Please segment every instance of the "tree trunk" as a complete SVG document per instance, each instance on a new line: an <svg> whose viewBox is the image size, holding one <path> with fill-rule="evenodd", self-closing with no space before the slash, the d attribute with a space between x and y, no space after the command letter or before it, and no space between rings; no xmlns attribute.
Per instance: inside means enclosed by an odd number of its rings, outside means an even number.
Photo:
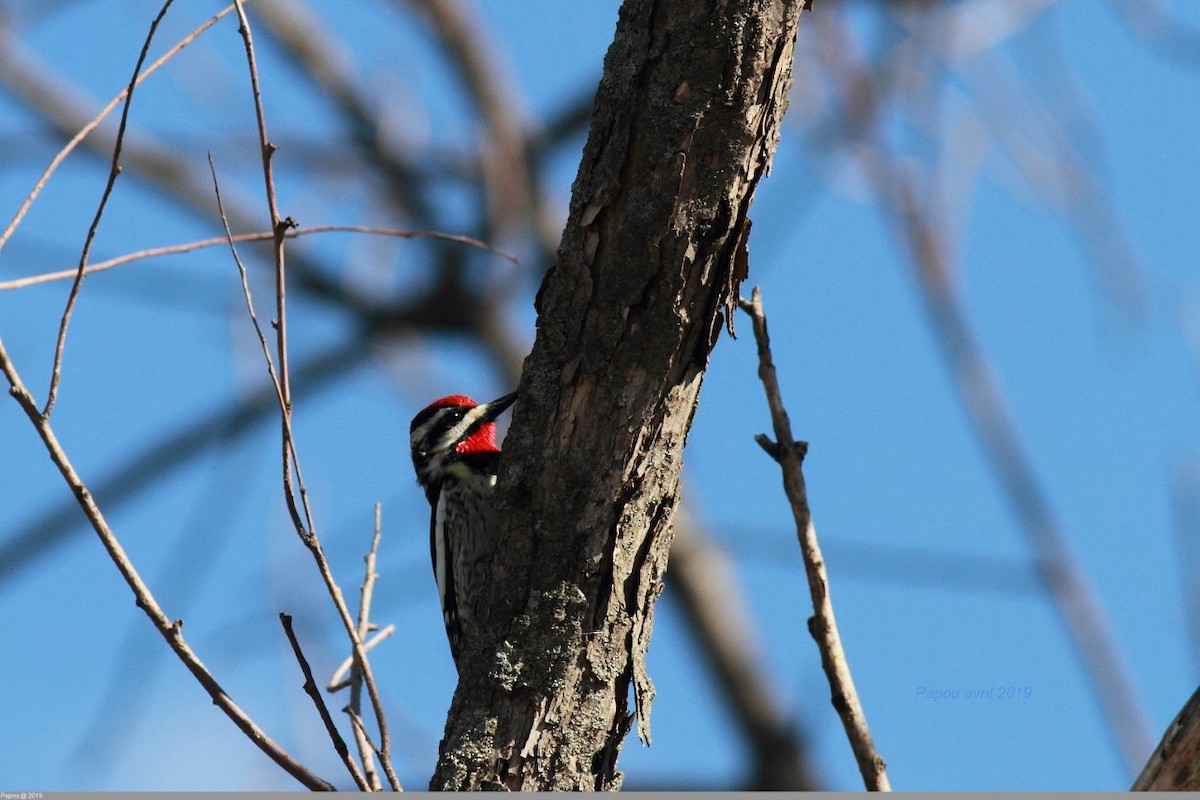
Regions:
<svg viewBox="0 0 1200 800"><path fill-rule="evenodd" d="M496 636L464 660L431 788L463 790L485 788L602 790L620 788L617 754L637 712L639 735L648 742L652 688L644 662L668 553L683 449L709 354L736 304L739 283L745 275L750 202L777 144L786 101L800 0L626 0L607 58L558 256L538 293L538 336L525 366L499 477L500 520L488 627Z"/></svg>

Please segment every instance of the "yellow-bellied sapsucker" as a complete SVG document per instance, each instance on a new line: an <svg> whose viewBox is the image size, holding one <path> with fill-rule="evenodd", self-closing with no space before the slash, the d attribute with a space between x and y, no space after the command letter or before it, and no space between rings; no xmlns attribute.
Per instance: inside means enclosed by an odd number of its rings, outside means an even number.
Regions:
<svg viewBox="0 0 1200 800"><path fill-rule="evenodd" d="M517 399L515 391L490 403L478 404L464 395L452 395L433 402L414 417L410 427L411 454L418 481L431 505L430 544L432 561L451 653L457 665L465 643L477 635L484 593L479 590L486 577L494 547L496 515L492 500L501 450L497 447L494 420Z"/></svg>

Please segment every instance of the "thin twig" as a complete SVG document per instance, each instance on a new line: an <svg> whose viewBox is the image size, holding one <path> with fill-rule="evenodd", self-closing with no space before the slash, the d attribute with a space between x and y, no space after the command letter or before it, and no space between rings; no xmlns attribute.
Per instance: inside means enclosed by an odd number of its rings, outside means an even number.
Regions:
<svg viewBox="0 0 1200 800"><path fill-rule="evenodd" d="M223 438L244 435L279 406L275 390L255 390L240 400L205 414L197 416L123 460L115 462L104 476L92 482L93 492L105 498L110 512L150 491L160 483L186 468ZM20 526L22 531L0 542L0 586L22 572L36 568L40 560L68 541L77 531L78 510L72 503L58 506ZM371 355L365 339L354 339L347 344L335 345L311 357L298 368L300 396L310 396L318 391L335 385L335 379L352 372Z"/></svg>
<svg viewBox="0 0 1200 800"><path fill-rule="evenodd" d="M808 504L802 462L808 445L793 440L790 423L783 402L771 355L767 324L760 291L755 287L750 301L740 300L738 305L752 318L759 358L759 376L765 389L773 423L775 442L760 434L755 440L782 468L785 491L792 509L807 575L814 614L809 620L808 626L821 654L822 665L830 684L833 705L842 721L867 789L871 791L890 791L885 762L875 748L865 715L858 698L837 628L830 596L829 583Z"/></svg>
<svg viewBox="0 0 1200 800"><path fill-rule="evenodd" d="M52 412L56 399L61 376L61 368L69 322L82 285L87 260L105 210L117 178L121 171L120 159L134 88L158 26L172 4L174 0L166 0L151 24L126 91L125 101L114 145L109 175L100 202L88 231L80 258L75 279L72 285L60 322L51 373L51 378L45 406L41 413L48 418Z"/></svg>
<svg viewBox="0 0 1200 800"><path fill-rule="evenodd" d="M109 102L90 122L77 132L55 156L25 198L7 227L0 235L0 250L4 247L53 174L67 157L87 136L91 134L119 103L128 96L130 90L128 86ZM217 22L234 10L235 6L231 4L182 39L151 65L137 76L134 85L138 85L161 67ZM67 276L76 274L77 270L71 270ZM94 267L84 272L93 271Z"/></svg>
<svg viewBox="0 0 1200 800"><path fill-rule="evenodd" d="M280 383L266 338L259 323L254 307L246 268L241 260L234 242L234 238L226 216L214 162L210 153L208 158L219 215L226 234L224 241L227 242L239 273L244 298L249 316L259 341L273 386L280 403L284 403ZM285 419L284 426L289 426L286 438L290 439L290 419Z"/></svg>
<svg viewBox="0 0 1200 800"><path fill-rule="evenodd" d="M26 104L63 138L73 137L92 117L92 113L71 100L77 95L75 87L53 75L13 43L0 40L4 50L0 59L0 77L17 99ZM127 135L122 157L123 174L133 173L150 187L161 190L162 195L190 214L207 222L211 221L211 182L208 174L202 175L181 152L152 144L148 138L136 140ZM302 256L292 258L293 277L298 285L314 297L354 313L370 317L377 306L375 295L356 293L352 284L330 274L315 259ZM257 230L262 226L256 219L259 215L242 202L234 203L227 196L226 205L232 228L243 231ZM82 143L94 153L106 160L111 156L111 147L103 149L89 138ZM433 224L419 226L436 230Z"/></svg>
<svg viewBox="0 0 1200 800"><path fill-rule="evenodd" d="M366 743L377 756L380 754L380 750L372 741L361 717L353 708L347 706L344 710L348 715L356 732L360 735Z"/></svg>
<svg viewBox="0 0 1200 800"><path fill-rule="evenodd" d="M242 0L235 0L240 25L239 30L244 42L261 148L266 196L274 238L277 317L275 321L280 408L281 414L283 478L285 498L291 518L299 536L311 553L352 644L354 655L362 671L380 734L380 761L393 789L399 791L401 787L390 759L390 736L380 695L355 622L351 616L340 588L334 578L313 523L305 486L296 461L296 483L304 513L302 518L296 503L292 480L292 467L295 448L290 422L292 413L287 351L286 284L284 245L286 231L295 225L291 218L281 219L278 210L273 179L272 158L275 148L268 138L252 35Z"/></svg>
<svg viewBox="0 0 1200 800"><path fill-rule="evenodd" d="M372 541L368 553L364 558L365 570L364 581L361 587L360 604L358 619L358 629L360 638L365 638L370 629L370 610L373 598L374 585L379 574L375 571L378 547L381 539L381 504L377 502L374 508L374 521Z"/></svg>
<svg viewBox="0 0 1200 800"><path fill-rule="evenodd" d="M343 761L359 789L363 791L368 791L367 781L350 754L345 741L338 730L316 684L309 664L303 653L293 628L293 618L282 611L279 615L281 623L305 678L303 689L312 699L325 726L336 751Z"/></svg>
<svg viewBox="0 0 1200 800"><path fill-rule="evenodd" d="M284 241L286 231L297 226L290 217L285 220L279 214L273 178L273 154L277 148L268 138L252 32L241 0L235 0L240 24L239 28L245 47L259 137L266 197L273 236L276 285L276 317L273 323L276 334L276 353L283 422L282 460L285 497L291 515L302 538L312 536L313 521L303 481L297 478L293 484L293 467L290 425L292 408L288 362L288 347L286 301L286 277ZM296 505L296 491L298 487L300 498L300 505L303 509L303 521Z"/></svg>
<svg viewBox="0 0 1200 800"><path fill-rule="evenodd" d="M0 368L9 383L10 391L39 434L52 460L70 488L115 565L133 592L138 606L143 610L174 652L208 693L214 702L255 745L286 771L311 790L335 790L334 786L307 769L270 738L229 696L187 643L182 634L182 620L170 620L155 599L149 587L145 584L110 527L89 490L75 470L57 439L48 419L43 415L25 386L0 339Z"/></svg>
<svg viewBox="0 0 1200 800"><path fill-rule="evenodd" d="M237 251L225 212L214 163L210 153L209 162L219 214L226 233L226 238L239 273L244 297L248 312L260 344L276 396L281 408L288 407L284 399L281 381L270 352L270 348L258 320L254 307L246 269ZM299 484L303 486L301 469L292 431L290 414L284 414L283 419L283 440L285 448L285 470L289 468L288 457L295 466ZM306 535L301 528L302 538Z"/></svg>
<svg viewBox="0 0 1200 800"><path fill-rule="evenodd" d="M351 680L347 675L354 665L354 656L352 655L344 660L335 671L326 686L326 691L332 693L337 692L351 685ZM371 638L363 641L363 647L364 653L370 653L376 646L396 632L395 624L390 624L375 632Z"/></svg>
<svg viewBox="0 0 1200 800"><path fill-rule="evenodd" d="M312 234L334 232L355 233L402 238L431 239L467 245L487 251L506 259L515 264L520 263L517 256L471 237L432 231L418 231L355 225L316 225L302 228L298 227L287 230L284 235L289 239ZM264 231L216 237L182 244L151 248L123 255L106 261L89 264L84 271L85 275L101 272L132 262L161 256L182 254L227 243L231 237L233 242L247 242L270 241L274 239L275 233ZM76 268L0 282L0 291L13 290L71 278L79 272Z"/></svg>
<svg viewBox="0 0 1200 800"><path fill-rule="evenodd" d="M364 559L365 565L365 575L361 589L358 622L358 637L364 641L370 630L370 614L374 585L379 573L375 571L377 552L381 536L381 504L376 502L374 512L374 524L372 540L368 553ZM375 772L372 757L374 749L361 725L354 725L354 731L356 744L373 790L381 790L378 776ZM354 665L350 681L350 700L348 712L353 716L359 716L361 712L362 669L357 657L351 654ZM364 646L363 653L368 650Z"/></svg>

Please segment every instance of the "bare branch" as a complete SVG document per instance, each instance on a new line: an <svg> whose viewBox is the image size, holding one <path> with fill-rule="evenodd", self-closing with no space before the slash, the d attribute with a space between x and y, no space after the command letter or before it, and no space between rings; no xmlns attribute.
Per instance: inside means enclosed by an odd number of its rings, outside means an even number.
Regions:
<svg viewBox="0 0 1200 800"><path fill-rule="evenodd" d="M741 300L739 306L752 318L759 358L759 376L765 389L773 423L775 443L760 434L756 440L780 466L783 472L784 486L796 523L814 614L808 621L808 626L821 654L822 665L830 684L833 705L842 721L867 789L871 791L890 791L885 762L875 748L864 712L859 701L835 621L827 574L809 508L802 466L807 444L793 440L790 423L783 402L771 355L766 318L759 289L755 287L750 301Z"/></svg>
<svg viewBox="0 0 1200 800"><path fill-rule="evenodd" d="M350 679L346 677L354 665L354 658L352 654L344 660L334 672L326 686L326 692L336 692L351 685ZM376 646L396 632L395 624L390 624L375 632L371 639L365 639L363 643L363 649L365 653L371 652Z"/></svg>
<svg viewBox="0 0 1200 800"><path fill-rule="evenodd" d="M369 787L363 773L350 755L348 748L333 720L313 677L311 668L303 652L293 629L293 617L281 611L279 617L284 630L305 678L303 689L312 699L324 724L336 751L360 790L367 791Z"/></svg>
<svg viewBox="0 0 1200 800"><path fill-rule="evenodd" d="M87 136L91 134L119 103L128 96L131 88L127 87L109 102L93 119L74 135L56 155L25 198L7 227L0 235L0 250L4 247L53 174L67 157ZM218 21L233 11L235 6L231 4L182 39L149 67L136 76L134 86L138 85L170 60ZM7 58L0 58L0 69L9 62ZM72 270L69 275L75 274L78 270ZM94 266L84 272L94 271Z"/></svg>
<svg viewBox="0 0 1200 800"><path fill-rule="evenodd" d="M370 612L374 586L378 574L375 570L377 552L381 536L381 505L377 502L375 506L373 535L368 553L364 559L365 565L365 575L361 590L358 624L358 637L364 641L371 629ZM374 749L365 731L359 723L353 726L357 748L369 781L373 790L381 790L378 776L374 769L372 754ZM354 667L350 680L350 702L346 712L355 718L361 716L361 695L363 676L361 665L352 652L351 659ZM369 652L370 647L364 644L363 653ZM386 636L377 636L373 641L381 641ZM394 631L394 626L387 627Z"/></svg>
<svg viewBox="0 0 1200 800"><path fill-rule="evenodd" d="M294 451L290 424L292 407L288 365L286 295L286 274L284 248L284 233L295 226L294 220L280 218L275 193L272 160L276 147L270 142L267 132L252 34L241 0L235 0L240 25L239 30L244 42L258 130L267 203L273 235L276 285L276 317L273 324L276 334L277 377L278 381L283 429L282 446L283 483L290 514L301 537L306 539L312 536L313 522L303 482L298 475L294 489L292 470L300 467L292 458ZM302 521L296 503L296 489L298 487L303 514Z"/></svg>
<svg viewBox="0 0 1200 800"><path fill-rule="evenodd" d="M88 125L94 114L73 98L79 94L72 85L36 62L28 53L21 51L16 42L4 41L5 50L0 61L0 75L15 97L27 105L60 135L67 139ZM136 140L127 137L122 159L125 172L158 191L178 207L208 223L212 217L211 177L193 168L190 160L178 151L152 144L144 136ZM313 259L298 255L292 259L293 278L310 296L369 318L378 308L374 297L355 292L352 286L327 274ZM226 196L226 212L233 228L247 231L258 230L261 225L247 203ZM90 139L84 139L83 144L95 155L109 159L112 154Z"/></svg>
<svg viewBox="0 0 1200 800"><path fill-rule="evenodd" d="M430 239L466 245L490 252L516 264L520 261L515 255L470 237L433 231L416 231L356 225L319 225L287 229L284 235L288 239L312 234L336 232L366 234L399 238ZM170 255L183 254L231 242L248 242L273 241L275 232L263 232L231 234L180 244L147 249L87 265L83 274L89 275L141 260ZM0 291L14 290L71 278L78 273L78 269L70 269L0 282Z"/></svg>
<svg viewBox="0 0 1200 800"><path fill-rule="evenodd" d="M380 751L370 738L370 736L360 715L354 708L347 706L344 710L350 718L356 734L371 750L376 756L380 756Z"/></svg>
<svg viewBox="0 0 1200 800"><path fill-rule="evenodd" d="M373 596L374 584L379 576L375 570L378 548L381 538L381 504L376 502L374 512L374 526L372 539L368 554L364 557L365 570L364 581L361 587L360 604L358 619L358 629L360 638L365 638L370 631L370 612Z"/></svg>
<svg viewBox="0 0 1200 800"><path fill-rule="evenodd" d="M105 497L110 510L136 498L192 463L219 439L243 434L279 405L274 388L255 392L243 399L192 420L114 466L109 473L93 484L96 494ZM77 529L78 513L72 503L58 507L21 526L23 531L0 544L0 585L31 566L66 541ZM297 396L309 396L317 390L328 387L332 380L359 367L369 354L367 341L356 339L344 344L336 345L303 362L297 371L302 380Z"/></svg>
<svg viewBox="0 0 1200 800"><path fill-rule="evenodd" d="M1163 58L1189 69L1195 69L1200 63L1200 29L1188 23L1182 6L1172 13L1172 6L1159 0L1115 0L1111 4L1120 15L1131 33Z"/></svg>
<svg viewBox="0 0 1200 800"><path fill-rule="evenodd" d="M291 219L281 219L277 207L272 166L272 158L275 148L268 138L251 29L241 0L235 0L240 24L239 30L244 42L258 128L267 201L274 238L277 317L275 321L277 370L281 418L283 479L285 499L296 531L312 555L353 647L353 651L369 693L380 734L380 761L394 791L401 788L390 759L390 737L380 696L355 623L350 614L341 591L333 575L315 529L304 483L300 472L291 425L292 404L288 370L286 313L286 275L284 251L285 232L295 224ZM303 510L302 519L296 504L292 480L293 464L296 472L296 485Z"/></svg>
<svg viewBox="0 0 1200 800"><path fill-rule="evenodd" d="M51 373L51 378L45 406L41 414L48 418L54 407L61 375L61 366L69 322L81 287L89 254L110 196L121 170L120 159L134 88L158 26L174 0L166 0L152 22L125 93L125 101L114 146L109 174L100 202L88 231L80 258L75 279L72 285L60 322Z"/></svg>
<svg viewBox="0 0 1200 800"><path fill-rule="evenodd" d="M310 771L297 761L255 724L224 690L190 647L182 635L182 620L171 621L162 609L126 554L87 487L76 472L59 443L48 420L40 411L26 388L0 339L0 369L8 380L10 392L34 425L50 456L73 493L109 555L134 594L138 607L142 609L171 648L209 694L215 704L270 758L309 789L334 790L334 786Z"/></svg>
<svg viewBox="0 0 1200 800"><path fill-rule="evenodd" d="M248 314L260 343L271 380L281 407L285 405L280 381L271 356L270 349L255 312L246 270L235 247L233 235L226 217L215 167L211 154L208 158L213 180L214 191L218 207L218 212L226 234L225 240L228 244L238 270ZM285 415L283 423L285 427L285 442L292 442L292 453L294 459L294 441L291 435L290 422L290 415Z"/></svg>

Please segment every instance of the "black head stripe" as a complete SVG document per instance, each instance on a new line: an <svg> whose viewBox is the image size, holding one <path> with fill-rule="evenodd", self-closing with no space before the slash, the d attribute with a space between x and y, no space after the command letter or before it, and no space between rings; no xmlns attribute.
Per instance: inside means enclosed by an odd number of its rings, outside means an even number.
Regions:
<svg viewBox="0 0 1200 800"><path fill-rule="evenodd" d="M426 423L436 415L442 415L445 422L437 428L445 430L460 419L467 409L450 406L432 406L424 409L415 416L410 425L410 434Z"/></svg>

